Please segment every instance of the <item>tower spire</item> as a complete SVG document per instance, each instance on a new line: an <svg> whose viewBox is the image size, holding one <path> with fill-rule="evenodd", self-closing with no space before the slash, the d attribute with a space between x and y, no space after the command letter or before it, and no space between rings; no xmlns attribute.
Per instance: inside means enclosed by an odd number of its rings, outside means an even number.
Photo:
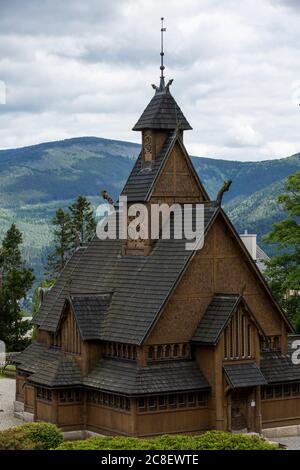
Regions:
<svg viewBox="0 0 300 470"><path fill-rule="evenodd" d="M162 16L161 21L161 50L160 54L161 58L161 62L160 71L161 69L160 84L161 88L164 87L164 68L165 70L164 63L164 33L166 30L166 28L164 26L164 19Z"/></svg>

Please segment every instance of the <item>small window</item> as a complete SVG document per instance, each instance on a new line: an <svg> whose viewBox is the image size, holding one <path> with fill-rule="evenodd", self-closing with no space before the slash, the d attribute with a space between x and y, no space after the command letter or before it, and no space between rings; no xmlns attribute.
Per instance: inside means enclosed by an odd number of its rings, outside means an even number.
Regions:
<svg viewBox="0 0 300 470"><path fill-rule="evenodd" d="M284 395L284 397L289 397L291 394L291 389L290 385L284 385L283 389Z"/></svg>
<svg viewBox="0 0 300 470"><path fill-rule="evenodd" d="M196 405L195 394L193 393L189 393L188 396L188 406L190 407L194 407Z"/></svg>
<svg viewBox="0 0 300 470"><path fill-rule="evenodd" d="M61 403L66 402L66 396L64 391L62 391L59 393L59 397Z"/></svg>
<svg viewBox="0 0 300 470"><path fill-rule="evenodd" d="M267 386L266 389L266 399L272 399L273 397L273 387L271 386Z"/></svg>
<svg viewBox="0 0 300 470"><path fill-rule="evenodd" d="M148 354L148 358L150 359L154 359L154 348L151 346L149 349Z"/></svg>
<svg viewBox="0 0 300 470"><path fill-rule="evenodd" d="M133 346L132 355L132 359L135 360L137 356L137 351L136 346Z"/></svg>
<svg viewBox="0 0 300 470"><path fill-rule="evenodd" d="M207 404L207 394L203 392L199 392L197 395L197 398L198 406L206 406Z"/></svg>
<svg viewBox="0 0 300 470"><path fill-rule="evenodd" d="M170 357L170 345L166 345L165 352L165 357L168 358Z"/></svg>
<svg viewBox="0 0 300 470"><path fill-rule="evenodd" d="M228 327L226 326L224 334L224 356L226 360L228 357Z"/></svg>
<svg viewBox="0 0 300 470"><path fill-rule="evenodd" d="M274 392L275 398L281 398L282 394L282 389L281 385L277 385L276 387L275 385L275 390Z"/></svg>
<svg viewBox="0 0 300 470"><path fill-rule="evenodd" d="M157 349L157 359L161 359L163 356L163 350L162 346L159 346Z"/></svg>
<svg viewBox="0 0 300 470"><path fill-rule="evenodd" d="M72 391L68 390L67 393L67 402L73 402L74 400L74 396Z"/></svg>
<svg viewBox="0 0 300 470"><path fill-rule="evenodd" d="M140 398L138 401L138 407L140 411L145 411L146 409L146 402L145 398Z"/></svg>
<svg viewBox="0 0 300 470"><path fill-rule="evenodd" d="M130 411L131 405L130 399L129 398L125 398L125 409L128 411Z"/></svg>
<svg viewBox="0 0 300 470"><path fill-rule="evenodd" d="M178 357L179 353L179 345L177 344L175 344L173 350L173 355L174 357Z"/></svg>
<svg viewBox="0 0 300 470"><path fill-rule="evenodd" d="M156 397L150 397L149 400L149 409L153 410L157 408L157 402Z"/></svg>
<svg viewBox="0 0 300 470"><path fill-rule="evenodd" d="M274 336L273 339L273 350L277 350L276 351L280 350L280 337L278 336Z"/></svg>
<svg viewBox="0 0 300 470"><path fill-rule="evenodd" d="M160 409L165 409L166 407L166 397L164 396L159 396L158 401L159 410Z"/></svg>
<svg viewBox="0 0 300 470"><path fill-rule="evenodd" d="M293 384L292 387L292 395L294 396L298 396L299 394L299 384L297 383L298 384Z"/></svg>
<svg viewBox="0 0 300 470"><path fill-rule="evenodd" d="M266 393L265 387L262 387L261 390L261 399L264 400L265 399Z"/></svg>
<svg viewBox="0 0 300 470"><path fill-rule="evenodd" d="M120 396L117 395L115 398L115 406L116 408L120 408Z"/></svg>
<svg viewBox="0 0 300 470"><path fill-rule="evenodd" d="M179 394L178 397L178 403L179 407L185 407L186 405L186 395L184 394Z"/></svg>
<svg viewBox="0 0 300 470"><path fill-rule="evenodd" d="M107 393L103 393L103 404L106 406L108 406L109 402L109 397Z"/></svg>
<svg viewBox="0 0 300 470"><path fill-rule="evenodd" d="M252 353L252 328L251 324L248 324L247 335L247 356L250 357L251 357Z"/></svg>
<svg viewBox="0 0 300 470"><path fill-rule="evenodd" d="M230 358L232 358L233 360L234 354L233 346L234 340L234 334L233 321L231 320L229 328L230 330Z"/></svg>
<svg viewBox="0 0 300 470"><path fill-rule="evenodd" d="M174 395L169 395L168 398L168 407L172 408L176 408L176 396Z"/></svg>

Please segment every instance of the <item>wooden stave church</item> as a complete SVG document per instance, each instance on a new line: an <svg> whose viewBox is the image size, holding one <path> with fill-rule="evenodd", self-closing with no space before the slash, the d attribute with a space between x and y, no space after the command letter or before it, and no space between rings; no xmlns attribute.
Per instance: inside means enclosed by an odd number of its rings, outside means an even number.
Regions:
<svg viewBox="0 0 300 470"><path fill-rule="evenodd" d="M149 206L153 203L203 203L205 207L205 240L203 249L194 252L185 250L185 240L100 240L96 237L87 245L77 249L53 287L47 294L34 321L37 328L37 340L17 357L16 395L15 410L22 411L26 419L56 423L63 431L86 430L110 435L149 436L165 433L196 433L211 429L231 431L243 429L259 432L264 428L300 424L300 367L291 364L289 343L293 329L286 316L272 295L263 277L219 203L210 200L192 164L183 142L184 131L192 129L165 83L163 75L153 97L133 129L142 133L142 149L121 194L128 198L128 205L139 202Z"/></svg>

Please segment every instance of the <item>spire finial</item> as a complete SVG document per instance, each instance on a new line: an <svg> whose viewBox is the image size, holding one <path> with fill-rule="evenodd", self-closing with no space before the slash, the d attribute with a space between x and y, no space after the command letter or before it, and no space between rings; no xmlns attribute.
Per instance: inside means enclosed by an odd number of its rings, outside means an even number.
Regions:
<svg viewBox="0 0 300 470"><path fill-rule="evenodd" d="M164 63L164 41L163 43L164 38L163 35L166 30L166 29L164 26L164 17L162 17L161 20L161 53L160 51L161 59L161 64L160 68L161 72L161 80L164 80L164 68L165 70Z"/></svg>
<svg viewBox="0 0 300 470"><path fill-rule="evenodd" d="M161 71L160 80L160 84L161 85L157 86L154 84L151 85L154 90L156 90L156 93L169 93L169 88L173 81L173 79L169 80L166 86L165 84L164 69L165 69L164 62L164 32L166 32L166 28L164 26L164 19L165 18L161 17L161 53L160 51L161 61L160 69Z"/></svg>

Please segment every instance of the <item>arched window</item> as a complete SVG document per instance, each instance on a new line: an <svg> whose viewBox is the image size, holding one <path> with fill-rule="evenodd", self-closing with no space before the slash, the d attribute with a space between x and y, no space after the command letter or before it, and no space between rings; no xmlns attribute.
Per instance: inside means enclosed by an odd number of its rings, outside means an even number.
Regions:
<svg viewBox="0 0 300 470"><path fill-rule="evenodd" d="M153 360L154 358L154 347L152 346L151 345L148 351L148 358Z"/></svg>
<svg viewBox="0 0 300 470"><path fill-rule="evenodd" d="M163 348L162 346L158 346L157 351L157 359L161 359L163 356Z"/></svg>
<svg viewBox="0 0 300 470"><path fill-rule="evenodd" d="M177 344L175 344L173 350L173 355L174 357L178 357L179 353L179 345Z"/></svg>
<svg viewBox="0 0 300 470"><path fill-rule="evenodd" d="M170 357L171 349L170 345L166 345L165 350L165 357L168 358Z"/></svg>

